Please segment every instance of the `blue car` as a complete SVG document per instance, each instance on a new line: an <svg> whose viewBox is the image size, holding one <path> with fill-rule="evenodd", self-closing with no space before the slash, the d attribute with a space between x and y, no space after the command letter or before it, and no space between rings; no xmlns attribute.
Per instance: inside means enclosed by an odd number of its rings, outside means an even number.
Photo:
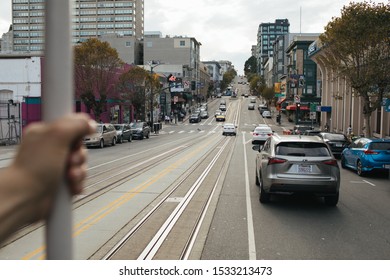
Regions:
<svg viewBox="0 0 390 280"><path fill-rule="evenodd" d="M344 168L350 168L355 170L359 176L363 176L365 173L370 172L376 170L390 170L390 139L380 139L358 138L350 145L342 151L341 158L341 166Z"/></svg>

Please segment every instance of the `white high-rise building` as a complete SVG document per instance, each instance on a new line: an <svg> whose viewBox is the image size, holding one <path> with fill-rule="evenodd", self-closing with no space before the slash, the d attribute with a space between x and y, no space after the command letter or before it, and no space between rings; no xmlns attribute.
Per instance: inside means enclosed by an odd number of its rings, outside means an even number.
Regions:
<svg viewBox="0 0 390 280"><path fill-rule="evenodd" d="M73 43L82 42L89 38L98 37L108 34L114 34L125 37L131 37L137 39L143 38L144 28L144 0L75 0L75 7L72 20L73 22ZM44 48L44 18L45 0L12 0L12 9L13 39L14 51L34 53L35 52L42 52Z"/></svg>

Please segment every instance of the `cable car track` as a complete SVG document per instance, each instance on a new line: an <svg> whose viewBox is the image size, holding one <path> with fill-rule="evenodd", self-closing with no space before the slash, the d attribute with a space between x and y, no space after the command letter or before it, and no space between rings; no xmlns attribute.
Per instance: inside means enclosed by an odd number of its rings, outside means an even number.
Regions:
<svg viewBox="0 0 390 280"><path fill-rule="evenodd" d="M141 253L135 258L140 259L153 259L161 248L168 236L172 231L175 226L182 217L184 213L192 202L199 191L202 184L211 171L215 166L217 161L220 160L221 155L226 151L231 138L227 137L218 141L214 147L213 151L204 156L194 165L182 177L160 201L133 227L128 231L118 243L113 246L109 252L104 255L103 259L119 259L123 258L123 251L127 252L125 247L131 239L135 237L137 233L145 237L145 233L142 233L150 220L159 213L168 200L172 199L172 195L185 185L189 179L198 168L204 170L195 182L191 184L191 186L175 208L166 219L162 226L154 233L153 237L149 235L150 240ZM220 168L215 182L211 187L206 190L205 199L198 206L196 210L197 212L196 216L192 216L192 224L186 233L184 245L179 250L178 257L173 257L176 259L188 259L201 225L212 199L214 198L214 193L221 180L223 168ZM202 165L208 162L207 168L203 169ZM125 258L131 259L135 256L126 256ZM211 153L213 158L209 160ZM228 153L232 154L231 148ZM227 161L223 161L225 166Z"/></svg>

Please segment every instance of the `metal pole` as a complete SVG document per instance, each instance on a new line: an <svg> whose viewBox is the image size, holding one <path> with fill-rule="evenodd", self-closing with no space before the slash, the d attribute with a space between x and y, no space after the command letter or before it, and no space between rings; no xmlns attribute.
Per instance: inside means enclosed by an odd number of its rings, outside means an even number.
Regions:
<svg viewBox="0 0 390 280"><path fill-rule="evenodd" d="M71 9L73 0L51 0L45 2L46 8L45 14L46 22L44 84L42 99L43 121L50 122L61 116L72 112L72 97L74 92L73 73L73 55L71 41ZM47 223L46 232L47 258L59 260L72 259L72 219L71 215L72 211L71 207L72 203L71 196L68 191L64 180L59 187L59 191L57 195L53 211L50 216Z"/></svg>
<svg viewBox="0 0 390 280"><path fill-rule="evenodd" d="M151 64L150 68L151 66L151 87L150 91L151 95L150 99L151 113L150 111L151 125L151 132L154 132L154 128L153 111L153 79L154 81L153 76L153 68L154 68Z"/></svg>

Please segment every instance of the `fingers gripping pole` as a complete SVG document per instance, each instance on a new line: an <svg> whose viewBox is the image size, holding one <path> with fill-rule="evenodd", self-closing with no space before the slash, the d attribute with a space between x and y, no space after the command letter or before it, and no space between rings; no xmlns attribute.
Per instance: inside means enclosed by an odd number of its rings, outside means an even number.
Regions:
<svg viewBox="0 0 390 280"><path fill-rule="evenodd" d="M72 112L73 88L73 56L71 40L71 12L73 0L51 0L45 2L46 8L45 14L46 18L46 26L44 76L43 75L44 86L42 96L42 103L43 121L50 122L66 114ZM48 220L46 230L46 236L47 258L52 259L61 260L72 259L72 238L71 195L69 194L64 180L57 195L53 211Z"/></svg>

